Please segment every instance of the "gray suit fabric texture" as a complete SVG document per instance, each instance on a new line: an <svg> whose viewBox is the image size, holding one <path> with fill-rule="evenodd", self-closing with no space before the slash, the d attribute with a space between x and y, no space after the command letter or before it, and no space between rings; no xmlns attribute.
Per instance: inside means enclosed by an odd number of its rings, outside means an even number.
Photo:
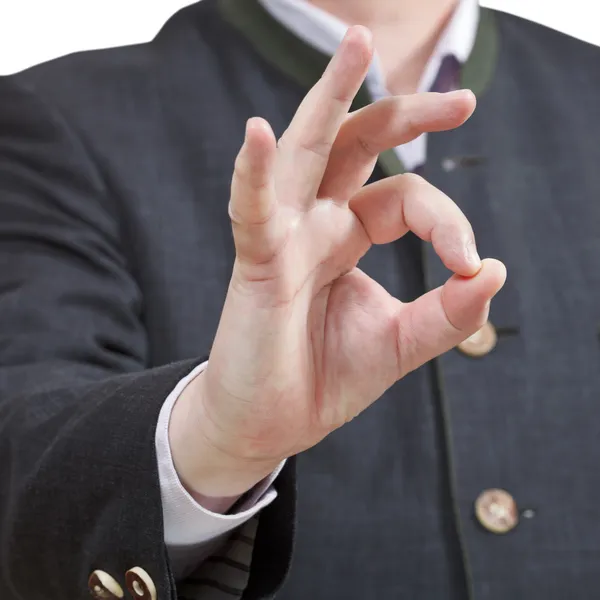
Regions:
<svg viewBox="0 0 600 600"><path fill-rule="evenodd" d="M179 380L209 355L235 256L227 208L232 169L247 117L263 115L280 136L307 90L273 67L222 17L214 0L204 0L179 12L150 44L73 55L0 79L0 477L0 596L3 600L82 600L88 597L87 580L94 568L110 573L122 583L125 571L141 565L155 582L159 600L211 600L215 591L208 563L187 582L174 582L165 551L154 439L161 404ZM508 266L509 280L492 305L490 317L500 336L494 352L477 360L452 351L404 378L361 416L288 464L276 483L279 498L248 527L257 527L242 588L244 600L276 597L282 600L359 599L477 600L594 598L600 586L600 409L600 143L600 50L516 17L497 13L500 43L493 79L471 120L455 131L430 135L425 177L453 198L472 221L481 255L500 258ZM442 283L449 274L429 247L410 234L393 244L373 247L359 266L395 296L407 301ZM474 499L486 488L505 488L529 517L503 537L484 530L473 515ZM214 574L228 561L213 560ZM378 166L371 180L385 176Z"/></svg>

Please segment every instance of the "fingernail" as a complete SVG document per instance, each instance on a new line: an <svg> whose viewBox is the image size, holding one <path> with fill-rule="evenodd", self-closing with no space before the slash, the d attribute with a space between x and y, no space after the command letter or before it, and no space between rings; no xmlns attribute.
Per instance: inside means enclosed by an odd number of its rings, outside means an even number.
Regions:
<svg viewBox="0 0 600 600"><path fill-rule="evenodd" d="M473 241L469 241L466 246L465 251L466 249L466 255L467 261L477 268L481 268L481 259L477 251L475 243Z"/></svg>
<svg viewBox="0 0 600 600"><path fill-rule="evenodd" d="M367 27L363 25L351 25L346 31L343 40L346 40L349 36L354 34L361 35L371 44L372 38L372 34L371 30Z"/></svg>
<svg viewBox="0 0 600 600"><path fill-rule="evenodd" d="M248 139L249 133L250 130L253 125L254 121L254 117L250 117L246 122L244 139L245 141Z"/></svg>
<svg viewBox="0 0 600 600"><path fill-rule="evenodd" d="M469 89L465 88L463 89L450 91L445 94L457 97L462 96L473 96L474 99L475 97L473 91Z"/></svg>

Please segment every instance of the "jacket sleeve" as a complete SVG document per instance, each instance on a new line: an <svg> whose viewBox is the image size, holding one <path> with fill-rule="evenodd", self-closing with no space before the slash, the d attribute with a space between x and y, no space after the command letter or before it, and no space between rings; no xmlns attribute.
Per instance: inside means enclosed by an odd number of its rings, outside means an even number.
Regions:
<svg viewBox="0 0 600 600"><path fill-rule="evenodd" d="M139 566L153 579L160 600L177 597L165 550L155 447L155 430L161 407L176 383L202 361L194 360L147 369L147 343L143 321L143 300L120 247L118 206L85 149L60 114L42 101L15 76L0 78L0 482L0 593L2 600L74 600L89 598L88 579L96 568L109 574L125 589L125 571ZM279 584L288 562L279 560L280 568L256 569L269 592ZM257 544L267 550L271 538L286 556L291 536L278 527L275 536L258 537ZM290 513L290 492L284 508L269 508L276 522ZM255 597L261 597L264 586L252 572L250 586Z"/></svg>

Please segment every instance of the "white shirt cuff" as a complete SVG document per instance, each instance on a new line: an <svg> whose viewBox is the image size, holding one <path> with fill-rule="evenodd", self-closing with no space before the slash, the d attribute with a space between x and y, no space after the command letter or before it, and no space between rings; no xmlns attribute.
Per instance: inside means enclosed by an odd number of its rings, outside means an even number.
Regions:
<svg viewBox="0 0 600 600"><path fill-rule="evenodd" d="M272 484L283 467L284 462L268 477L254 487L249 493L237 512L233 514L218 514L203 508L189 493L182 484L175 469L170 448L168 431L171 412L176 401L184 389L207 366L206 362L197 367L177 384L164 403L159 416L155 439L162 504L165 542L172 562L171 566L175 576L189 568L191 562L195 562L196 566L216 550L217 542L221 543L227 533L241 525L274 500L278 494Z"/></svg>

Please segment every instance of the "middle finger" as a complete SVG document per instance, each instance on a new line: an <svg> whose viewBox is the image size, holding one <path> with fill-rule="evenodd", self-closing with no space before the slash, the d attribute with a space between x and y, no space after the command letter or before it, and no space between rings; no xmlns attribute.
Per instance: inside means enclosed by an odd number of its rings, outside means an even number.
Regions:
<svg viewBox="0 0 600 600"><path fill-rule="evenodd" d="M319 190L319 197L333 198L345 201L350 197L368 180L379 154L384 151L409 142L426 132L442 131L458 127L470 117L475 107L475 97L469 89L446 93L425 93L385 98L351 114L342 126L332 149L329 162Z"/></svg>

